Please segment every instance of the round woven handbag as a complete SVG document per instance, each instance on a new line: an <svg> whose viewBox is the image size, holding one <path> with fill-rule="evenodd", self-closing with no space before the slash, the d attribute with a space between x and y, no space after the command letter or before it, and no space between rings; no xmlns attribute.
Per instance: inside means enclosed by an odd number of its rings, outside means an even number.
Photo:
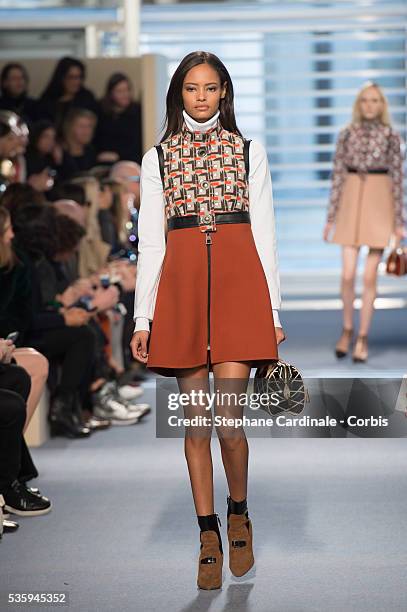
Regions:
<svg viewBox="0 0 407 612"><path fill-rule="evenodd" d="M266 405L261 401L261 408L266 411L269 415L274 416L283 413L300 414L304 408L305 402L309 402L308 392L304 385L302 377L298 369L293 365L279 359L263 366L257 368L254 379L253 389L256 394L266 394L270 397L270 401ZM278 403L275 401L278 397Z"/></svg>

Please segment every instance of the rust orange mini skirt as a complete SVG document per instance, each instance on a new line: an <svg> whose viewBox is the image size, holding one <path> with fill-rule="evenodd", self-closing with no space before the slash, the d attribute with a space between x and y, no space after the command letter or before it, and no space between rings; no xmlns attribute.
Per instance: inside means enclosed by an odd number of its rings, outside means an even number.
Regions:
<svg viewBox="0 0 407 612"><path fill-rule="evenodd" d="M249 361L253 368L278 357L272 307L266 279L249 223L217 224L215 232L210 232L212 243L208 249L206 234L197 227L174 229L168 232L166 251L159 283L149 339L147 369L164 376L176 376L176 369L190 368L208 364L210 372L213 364L229 361Z"/></svg>

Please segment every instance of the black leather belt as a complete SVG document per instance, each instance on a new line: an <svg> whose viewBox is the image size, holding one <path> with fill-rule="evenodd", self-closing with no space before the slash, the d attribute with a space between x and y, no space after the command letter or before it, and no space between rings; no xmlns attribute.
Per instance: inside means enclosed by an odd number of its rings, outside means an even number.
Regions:
<svg viewBox="0 0 407 612"><path fill-rule="evenodd" d="M388 169L382 168L374 168L376 169L371 168L364 171L360 171L356 168L352 167L347 167L347 171L350 173L363 174L388 174Z"/></svg>
<svg viewBox="0 0 407 612"><path fill-rule="evenodd" d="M215 225L220 224L246 223L250 223L250 215L248 211L243 211L241 212L221 213L217 213L214 215L215 219ZM203 225L199 223L199 216L195 214L186 216L172 217L167 220L168 230L195 227Z"/></svg>

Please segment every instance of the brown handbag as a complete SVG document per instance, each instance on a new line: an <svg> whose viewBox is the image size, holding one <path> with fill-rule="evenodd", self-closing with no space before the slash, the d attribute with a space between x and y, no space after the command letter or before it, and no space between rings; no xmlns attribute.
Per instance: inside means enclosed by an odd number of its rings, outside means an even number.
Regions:
<svg viewBox="0 0 407 612"><path fill-rule="evenodd" d="M407 247L398 246L391 251L387 259L386 266L386 273L398 276L402 276L407 274Z"/></svg>

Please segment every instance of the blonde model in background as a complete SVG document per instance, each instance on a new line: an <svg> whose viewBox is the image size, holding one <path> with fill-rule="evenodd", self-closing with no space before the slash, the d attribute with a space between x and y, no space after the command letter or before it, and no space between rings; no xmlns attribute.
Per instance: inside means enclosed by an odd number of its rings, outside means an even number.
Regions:
<svg viewBox="0 0 407 612"><path fill-rule="evenodd" d="M368 357L368 334L371 323L377 289L377 272L384 250L393 234L397 244L405 237L404 227L405 219L403 209L403 155L401 138L391 125L386 97L377 84L369 82L362 87L354 101L352 122L340 132L335 153L331 192L326 225L324 229L324 240L342 245L342 267L341 292L343 303L343 331L335 347L336 357L341 358L347 355L354 334L353 325L356 271L360 247L365 245L369 247L364 270L362 300L359 329L352 355L354 362L365 362Z"/></svg>

